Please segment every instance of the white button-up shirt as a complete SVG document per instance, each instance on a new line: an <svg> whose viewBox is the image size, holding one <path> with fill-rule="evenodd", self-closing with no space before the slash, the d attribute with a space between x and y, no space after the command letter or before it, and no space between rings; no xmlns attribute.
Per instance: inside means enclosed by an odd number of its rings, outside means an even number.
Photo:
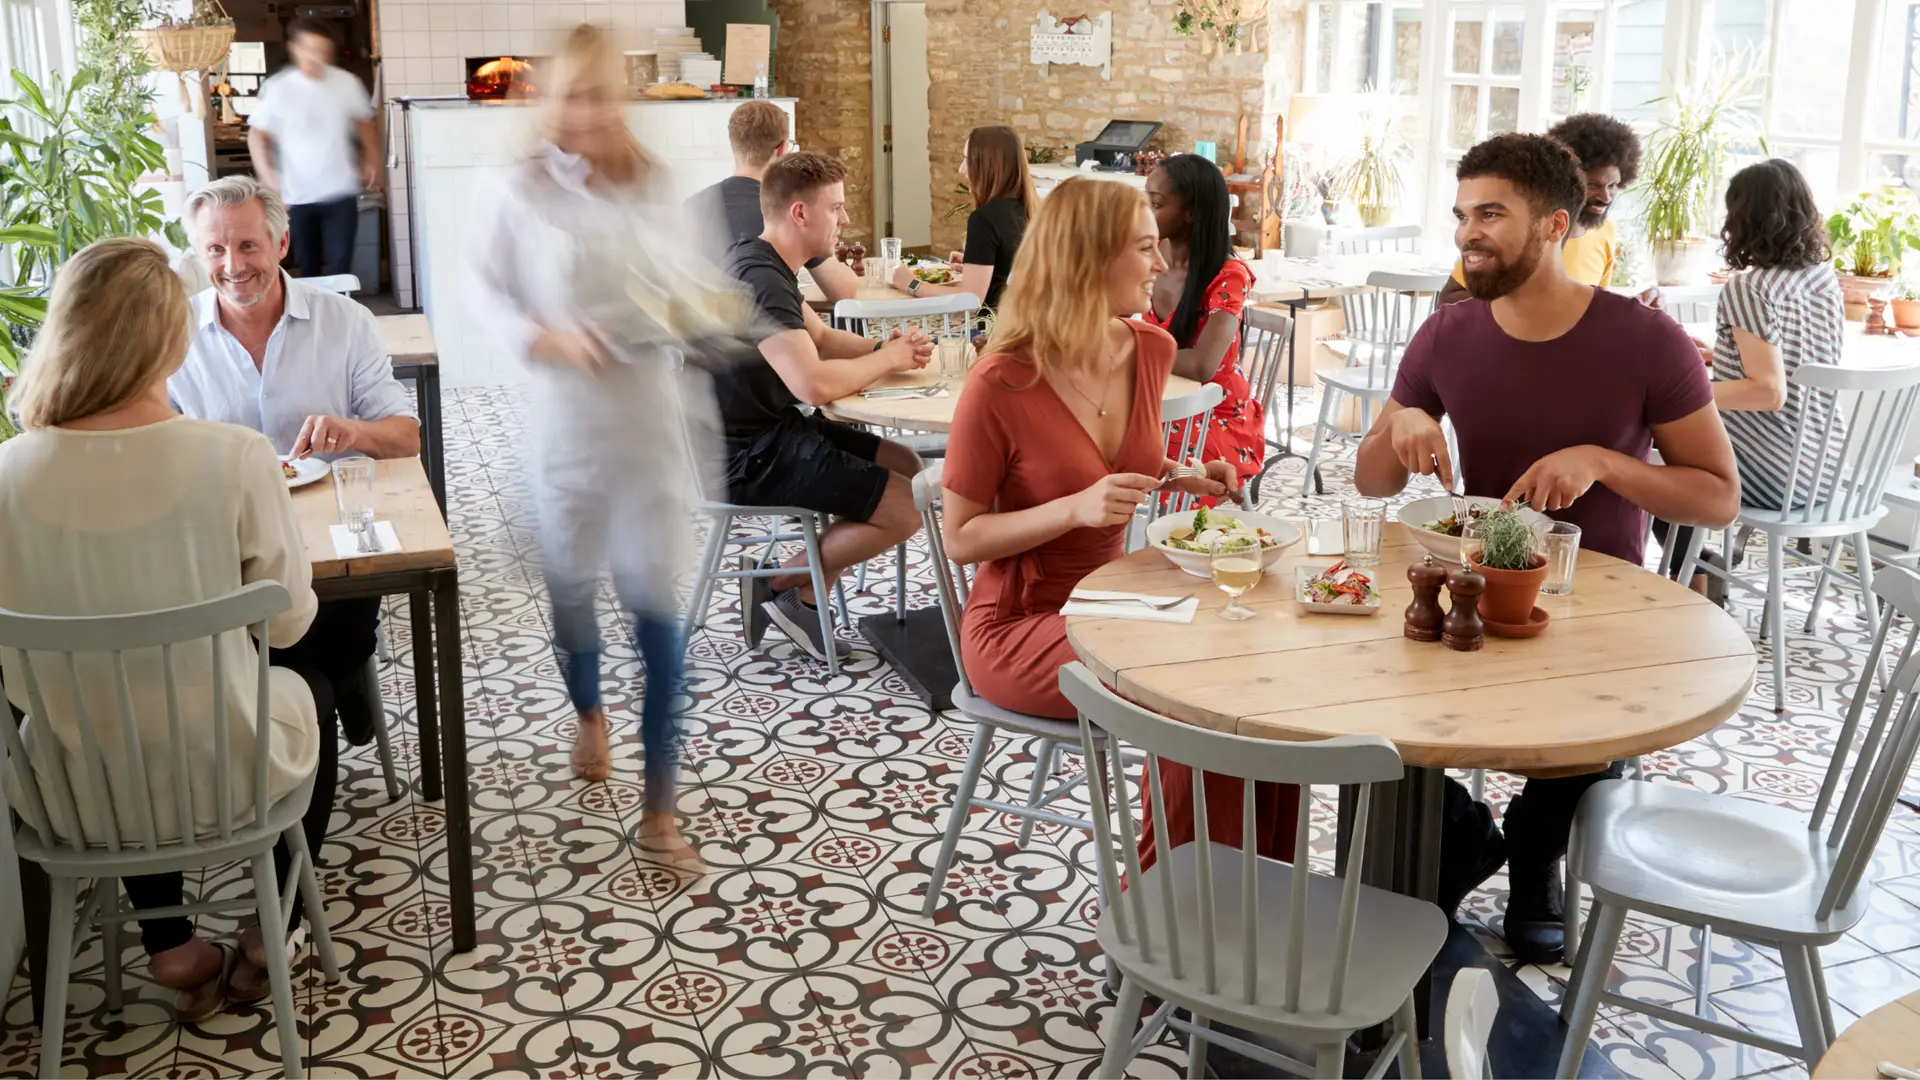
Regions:
<svg viewBox="0 0 1920 1080"><path fill-rule="evenodd" d="M250 353L220 322L217 289L207 288L192 299L194 323L184 364L169 380L169 392L176 406L187 416L239 425L263 432L282 455L290 453L308 416L323 415L373 422L396 416L418 417L407 393L394 376L378 324L370 311L348 297L311 288L284 275L285 310L269 339L261 365L257 369Z"/></svg>

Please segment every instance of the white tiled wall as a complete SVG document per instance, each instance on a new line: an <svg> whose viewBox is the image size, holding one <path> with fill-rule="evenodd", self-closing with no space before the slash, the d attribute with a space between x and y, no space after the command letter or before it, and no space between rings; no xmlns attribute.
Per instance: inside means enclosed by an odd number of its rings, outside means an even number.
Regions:
<svg viewBox="0 0 1920 1080"><path fill-rule="evenodd" d="M402 97L463 94L466 57L485 55L553 55L572 26L587 21L611 30L622 49L650 47L654 28L685 26L684 0L589 0L582 2L483 0L378 0L383 100ZM398 110L386 111L390 159L398 162L390 171L388 188L392 228L392 265L395 299L403 305L413 305L405 151Z"/></svg>

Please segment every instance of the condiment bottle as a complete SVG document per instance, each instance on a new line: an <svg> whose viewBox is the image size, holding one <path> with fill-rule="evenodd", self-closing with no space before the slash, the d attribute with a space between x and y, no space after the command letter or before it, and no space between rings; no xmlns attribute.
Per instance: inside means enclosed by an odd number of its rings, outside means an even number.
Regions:
<svg viewBox="0 0 1920 1080"><path fill-rule="evenodd" d="M864 276L864 262L867 252L865 245L855 241L849 246L847 259L850 267L856 275Z"/></svg>
<svg viewBox="0 0 1920 1080"><path fill-rule="evenodd" d="M1449 572L1446 579L1446 585L1450 595L1451 606L1442 623L1442 640L1447 647L1456 651L1478 651L1483 647L1485 634L1483 622L1477 610L1479 599L1486 587L1486 578L1470 567Z"/></svg>
<svg viewBox="0 0 1920 1080"><path fill-rule="evenodd" d="M1439 603L1439 593L1447 582L1448 572L1429 555L1421 562L1408 567L1407 576L1413 587L1414 599L1406 609L1404 634L1407 639L1423 642L1436 642L1441 640L1444 613Z"/></svg>

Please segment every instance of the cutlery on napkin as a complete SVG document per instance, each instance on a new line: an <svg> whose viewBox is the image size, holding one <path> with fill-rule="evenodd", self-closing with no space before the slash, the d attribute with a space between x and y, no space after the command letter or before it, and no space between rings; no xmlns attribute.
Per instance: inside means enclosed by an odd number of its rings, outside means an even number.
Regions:
<svg viewBox="0 0 1920 1080"><path fill-rule="evenodd" d="M347 526L338 524L328 527L337 558L345 559L400 552L403 548L391 521L382 520L373 522L371 536L371 550L362 546L359 535L351 531Z"/></svg>
<svg viewBox="0 0 1920 1080"><path fill-rule="evenodd" d="M1177 597L1083 589L1075 589L1062 611L1063 615L1153 621L1185 624L1192 622L1198 606L1198 596Z"/></svg>

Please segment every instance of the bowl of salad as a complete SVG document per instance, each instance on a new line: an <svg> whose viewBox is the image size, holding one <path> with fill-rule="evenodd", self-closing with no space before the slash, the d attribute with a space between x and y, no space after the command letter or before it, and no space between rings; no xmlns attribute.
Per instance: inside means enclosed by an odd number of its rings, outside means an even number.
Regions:
<svg viewBox="0 0 1920 1080"><path fill-rule="evenodd" d="M1250 536L1258 538L1261 546L1263 568L1270 571L1285 549L1302 538L1301 530L1293 524L1264 514L1236 509L1199 509L1165 515L1155 520L1147 529L1147 541L1174 565L1190 575L1205 579L1210 577L1210 552L1219 539L1231 536Z"/></svg>
<svg viewBox="0 0 1920 1080"><path fill-rule="evenodd" d="M1457 565L1461 562L1460 541L1465 522L1459 516L1457 506L1464 504L1468 521L1500 507L1500 499L1468 495L1456 501L1452 496L1441 495L1411 501L1400 508L1398 518L1412 537L1438 560ZM1532 508L1520 507L1519 514L1538 532L1551 527L1551 520Z"/></svg>
<svg viewBox="0 0 1920 1080"><path fill-rule="evenodd" d="M1369 572L1338 561L1328 566L1303 566L1298 569L1296 600L1305 610L1319 613L1365 615L1377 614L1382 609L1382 599Z"/></svg>

